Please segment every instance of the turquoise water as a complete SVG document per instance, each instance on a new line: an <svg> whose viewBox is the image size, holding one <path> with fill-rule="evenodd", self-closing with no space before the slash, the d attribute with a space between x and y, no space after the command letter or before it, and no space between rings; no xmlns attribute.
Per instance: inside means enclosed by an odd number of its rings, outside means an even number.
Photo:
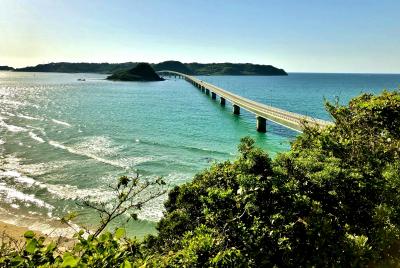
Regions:
<svg viewBox="0 0 400 268"><path fill-rule="evenodd" d="M230 105L222 107L188 83L180 79L146 83L105 81L105 75L93 74L72 74L0 72L0 220L48 232L52 230L66 232L56 219L71 211L81 211L77 224L91 225L96 221L93 213L81 209L76 203L85 198L107 202L113 196L108 186L120 175L131 175L138 171L144 179L162 176L171 187L189 181L194 174L209 166L212 161L222 161L235 158L237 144L242 136L250 135L273 156L277 153L289 149L289 144L297 133L272 123L268 123L268 133L256 133L254 115L244 112L239 116L232 116ZM383 88L396 89L400 84L400 75L334 74L294 74L285 77L241 76L205 76L200 78L254 100L291 111L330 120L323 107L323 97L332 100L337 96L343 103L362 92L380 92ZM128 225L131 233L140 236L154 231L155 222L161 217L165 196L148 204L139 214L140 221ZM86 82L78 82L77 78L85 78Z"/></svg>

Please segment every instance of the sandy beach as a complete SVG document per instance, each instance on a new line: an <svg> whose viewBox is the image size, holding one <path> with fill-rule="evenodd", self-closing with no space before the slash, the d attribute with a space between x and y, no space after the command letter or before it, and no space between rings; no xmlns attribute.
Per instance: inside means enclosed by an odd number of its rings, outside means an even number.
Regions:
<svg viewBox="0 0 400 268"><path fill-rule="evenodd" d="M9 241L10 238L18 243L22 244L25 240L24 235L25 232L29 230L28 228L6 223L2 221L0 221L0 243ZM64 250L67 248L69 248L74 244L74 240L70 238L62 237L61 239L58 237L54 237L48 236L39 231L35 230L31 230L34 231L37 236L37 237L44 236L45 236L47 241L55 241L59 240L60 244L59 249Z"/></svg>
<svg viewBox="0 0 400 268"><path fill-rule="evenodd" d="M0 221L0 232L1 234L5 234L10 237L17 240L22 241L24 241L24 233L29 230L29 229L25 227L21 227L14 225L10 224ZM44 234L39 231L32 230L39 236Z"/></svg>

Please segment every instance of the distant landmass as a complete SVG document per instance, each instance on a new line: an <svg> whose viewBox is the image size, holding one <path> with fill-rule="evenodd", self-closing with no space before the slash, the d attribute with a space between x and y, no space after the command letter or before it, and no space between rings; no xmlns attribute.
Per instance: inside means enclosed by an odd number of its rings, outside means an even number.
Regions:
<svg viewBox="0 0 400 268"><path fill-rule="evenodd" d="M270 75L287 75L287 73L282 69L277 68L271 65L262 65L247 63L213 63L209 64L195 63L189 63L185 65L197 75L261 75L265 76Z"/></svg>
<svg viewBox="0 0 400 268"><path fill-rule="evenodd" d="M130 69L126 70L119 71L107 77L108 80L121 81L139 81L143 82L148 81L163 81L164 79L160 77L148 63L138 63L136 66Z"/></svg>
<svg viewBox="0 0 400 268"><path fill-rule="evenodd" d="M106 63L77 63L59 62L57 63L41 64L34 66L27 67L15 69L15 71L26 72L49 72L72 73L103 73L108 74L117 72L122 70L126 70L134 67L138 64L134 62L118 63L114 64Z"/></svg>
<svg viewBox="0 0 400 268"><path fill-rule="evenodd" d="M277 68L271 65L263 65L247 63L184 63L177 61L167 61L155 64L151 65L156 71L165 70L170 70L180 72L191 75L264 75L287 75L287 73L282 69ZM27 67L15 69L15 71L30 72L52 72L75 73L97 73L112 74L120 71L132 69L134 67L138 64L137 62L115 63L74 63L61 62L57 63L41 64L35 66Z"/></svg>
<svg viewBox="0 0 400 268"><path fill-rule="evenodd" d="M0 71L10 71L15 69L13 67L5 66L0 66Z"/></svg>

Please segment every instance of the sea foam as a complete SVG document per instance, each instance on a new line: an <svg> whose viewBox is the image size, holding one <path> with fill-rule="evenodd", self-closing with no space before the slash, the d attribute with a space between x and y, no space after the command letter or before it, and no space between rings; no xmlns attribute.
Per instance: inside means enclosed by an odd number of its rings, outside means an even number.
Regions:
<svg viewBox="0 0 400 268"><path fill-rule="evenodd" d="M0 183L0 196L2 196L2 200L6 202L7 203L12 204L16 201L21 201L24 205L29 206L33 204L34 206L50 209L50 210L54 208L53 206L37 198L32 194L26 194L15 189L7 186L5 183Z"/></svg>
<svg viewBox="0 0 400 268"><path fill-rule="evenodd" d="M112 155L117 155L118 151L115 151L115 149L109 147L108 141L106 142L107 146L101 146L101 143L94 142L94 144L90 143L85 143L87 142L77 144L73 147L69 147L62 144L58 142L52 140L48 143L54 147L65 150L73 154L84 156L91 159L110 165L126 169L130 168L137 165L141 163L147 162L153 159L150 157L124 157L119 159L113 160L105 158L105 156Z"/></svg>
<svg viewBox="0 0 400 268"><path fill-rule="evenodd" d="M33 139L39 142L39 143L43 143L45 142L42 138L38 136L34 133L33 132L29 132L29 136Z"/></svg>
<svg viewBox="0 0 400 268"><path fill-rule="evenodd" d="M72 127L71 126L69 123L61 121L54 119L52 119L53 122L58 124L61 125L68 127Z"/></svg>
<svg viewBox="0 0 400 268"><path fill-rule="evenodd" d="M3 121L0 118L0 126L6 128L8 131L13 132L23 132L27 131L27 129L22 127L17 126L8 124Z"/></svg>

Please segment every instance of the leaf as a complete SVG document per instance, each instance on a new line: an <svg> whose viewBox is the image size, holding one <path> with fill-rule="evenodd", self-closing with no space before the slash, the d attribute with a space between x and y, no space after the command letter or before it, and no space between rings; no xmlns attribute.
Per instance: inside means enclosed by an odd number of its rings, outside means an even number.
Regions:
<svg viewBox="0 0 400 268"><path fill-rule="evenodd" d="M114 236L115 236L116 239L118 239L122 238L125 234L125 229L123 228L118 228L115 232Z"/></svg>
<svg viewBox="0 0 400 268"><path fill-rule="evenodd" d="M77 257L76 259L70 254L65 254L63 257L63 262L61 266L62 267L77 267L79 260Z"/></svg>
<svg viewBox="0 0 400 268"><path fill-rule="evenodd" d="M119 179L119 181L117 187L120 188L121 186L126 187L128 184L130 180L127 176L121 176Z"/></svg>
<svg viewBox="0 0 400 268"><path fill-rule="evenodd" d="M132 268L132 267L131 263L127 260L125 260L120 266L120 268Z"/></svg>
<svg viewBox="0 0 400 268"><path fill-rule="evenodd" d="M53 252L56 247L56 242L55 244L52 240L51 244L50 242L46 248L46 252Z"/></svg>
<svg viewBox="0 0 400 268"><path fill-rule="evenodd" d="M28 253L33 254L37 248L37 241L36 239L33 239L29 240L29 241L26 246L25 249Z"/></svg>
<svg viewBox="0 0 400 268"><path fill-rule="evenodd" d="M21 256L18 256L14 257L12 260L11 258L11 263L9 263L13 266L17 266L21 265L24 261L24 260Z"/></svg>
<svg viewBox="0 0 400 268"><path fill-rule="evenodd" d="M29 230L25 232L24 235L25 238L30 239L34 237L35 235L35 233L33 231Z"/></svg>

